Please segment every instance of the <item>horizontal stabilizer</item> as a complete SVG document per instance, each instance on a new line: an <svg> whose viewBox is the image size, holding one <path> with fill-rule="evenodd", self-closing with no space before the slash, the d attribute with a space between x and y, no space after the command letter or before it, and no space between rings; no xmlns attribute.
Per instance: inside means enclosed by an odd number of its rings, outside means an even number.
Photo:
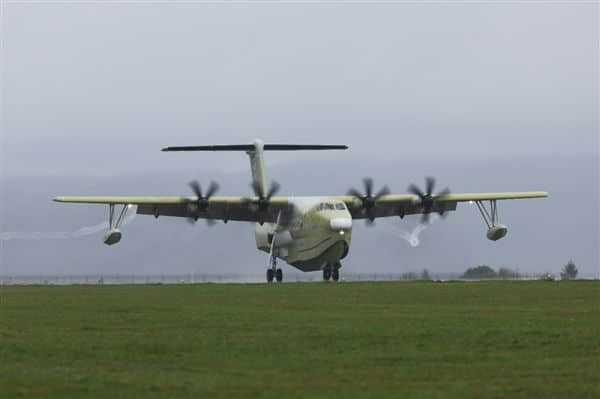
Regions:
<svg viewBox="0 0 600 399"><path fill-rule="evenodd" d="M162 151L166 152L173 151L252 151L256 148L254 144L243 144L241 145L220 145L198 146L172 146L163 148ZM308 150L345 150L349 147L345 145L308 145L286 144L264 144L263 149L267 151L285 151Z"/></svg>

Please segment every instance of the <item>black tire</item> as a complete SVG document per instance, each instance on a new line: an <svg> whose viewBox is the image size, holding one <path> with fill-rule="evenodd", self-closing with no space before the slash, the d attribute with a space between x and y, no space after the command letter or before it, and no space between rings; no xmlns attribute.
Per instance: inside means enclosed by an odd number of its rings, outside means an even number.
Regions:
<svg viewBox="0 0 600 399"><path fill-rule="evenodd" d="M275 277L277 282L282 282L283 278L283 276L282 269L277 269L275 275Z"/></svg>
<svg viewBox="0 0 600 399"><path fill-rule="evenodd" d="M331 277L331 267L332 266L328 265L323 269L323 280L325 281L329 281Z"/></svg>
<svg viewBox="0 0 600 399"><path fill-rule="evenodd" d="M334 268L332 272L332 280L337 282L338 280L339 282L339 270L338 268Z"/></svg>
<svg viewBox="0 0 600 399"><path fill-rule="evenodd" d="M274 274L273 270L271 269L267 269L267 273L266 274L268 283L272 283L273 282Z"/></svg>

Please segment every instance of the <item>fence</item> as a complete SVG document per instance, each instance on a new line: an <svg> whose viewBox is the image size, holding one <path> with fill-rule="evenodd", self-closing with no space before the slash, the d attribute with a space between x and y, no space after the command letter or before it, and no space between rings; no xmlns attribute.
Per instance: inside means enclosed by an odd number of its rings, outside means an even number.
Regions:
<svg viewBox="0 0 600 399"><path fill-rule="evenodd" d="M150 275L128 274L60 275L0 275L0 285L88 285L109 284L187 284L210 283L264 283L266 279L265 275L218 274L187 273L189 274L164 274ZM414 272L400 273L343 273L340 281L404 281L421 280L421 273ZM306 273L285 271L284 282L303 282L322 281L321 273ZM560 279L559 275L554 275L547 273L523 273L509 280L532 280L552 278ZM462 273L433 273L429 272L430 280L440 281L463 280ZM584 275L577 278L584 279L599 279L594 275Z"/></svg>

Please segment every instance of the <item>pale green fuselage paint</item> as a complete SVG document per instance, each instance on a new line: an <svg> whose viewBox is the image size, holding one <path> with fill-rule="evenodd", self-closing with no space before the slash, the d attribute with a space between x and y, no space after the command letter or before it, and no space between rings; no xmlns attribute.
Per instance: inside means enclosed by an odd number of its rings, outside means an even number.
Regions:
<svg viewBox="0 0 600 399"><path fill-rule="evenodd" d="M319 270L329 264L336 264L348 254L352 233L352 216L341 202L325 197L300 197L290 199L298 211L291 224L289 229L278 234L287 236L287 241L280 246L275 245L274 252L277 257L284 260L289 264L303 271L312 271ZM277 234L274 223L261 226L257 224L256 229L256 240L258 249L267 252L271 251L271 241L269 235L275 233L275 243L278 243ZM319 209L320 204L326 204L335 208L336 204L340 209Z"/></svg>
<svg viewBox="0 0 600 399"><path fill-rule="evenodd" d="M289 199L290 203L294 205L296 212L289 229L279 235L286 236L287 240L282 246L275 246L273 250L276 257L284 260L289 264L303 271L321 270L326 264L335 264L348 254L351 238L351 223L352 217L347 209L317 209L321 203L333 204L335 208L336 201L317 197L298 197ZM251 172L253 180L263 196L267 191L267 182L264 161L263 141L256 138L253 143L255 150L246 152L250 159ZM271 239L274 233L276 244L278 235L275 224L266 224L262 226L257 224L256 229L256 240L258 249L269 253L271 249ZM331 222L336 219L347 221L347 228L333 228Z"/></svg>

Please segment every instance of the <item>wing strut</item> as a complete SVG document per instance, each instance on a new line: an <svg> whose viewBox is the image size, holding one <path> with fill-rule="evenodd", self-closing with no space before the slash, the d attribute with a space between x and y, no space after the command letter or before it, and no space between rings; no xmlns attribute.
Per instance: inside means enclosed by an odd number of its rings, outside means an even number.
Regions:
<svg viewBox="0 0 600 399"><path fill-rule="evenodd" d="M483 201L475 201L476 204L488 228L489 229L496 226L498 223L499 219L498 217L497 204L496 200L490 200L489 211L486 207Z"/></svg>
<svg viewBox="0 0 600 399"><path fill-rule="evenodd" d="M496 241L506 236L508 231L508 227L504 225L499 223L497 204L497 200L489 200L489 210L485 205L484 201L480 200L476 200L475 203L484 221L488 228L487 235L488 240Z"/></svg>
<svg viewBox="0 0 600 399"><path fill-rule="evenodd" d="M118 217L115 222L115 204L109 204L109 230L116 229L118 230L126 216L127 212L132 206L133 205L127 204L123 205Z"/></svg>
<svg viewBox="0 0 600 399"><path fill-rule="evenodd" d="M121 225L125 219L127 212L133 205L129 204L123 204L119 216L115 219L115 204L111 203L109 206L109 228L107 232L104 237L104 243L109 246L117 243L121 240L122 234L119 229Z"/></svg>

